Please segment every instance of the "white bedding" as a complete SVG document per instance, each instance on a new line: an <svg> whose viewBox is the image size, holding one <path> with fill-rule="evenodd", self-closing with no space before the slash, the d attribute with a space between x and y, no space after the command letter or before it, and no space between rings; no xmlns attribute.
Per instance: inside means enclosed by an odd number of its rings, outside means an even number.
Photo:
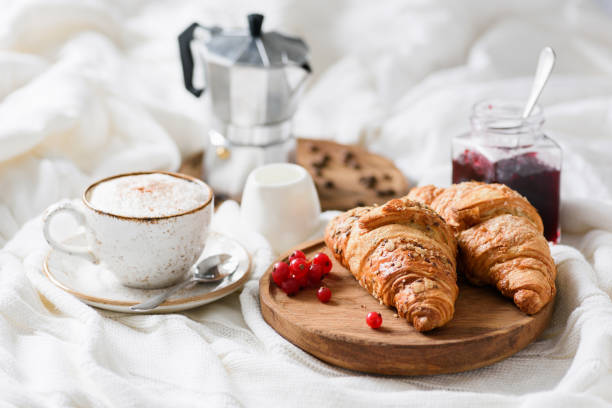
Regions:
<svg viewBox="0 0 612 408"><path fill-rule="evenodd" d="M257 298L257 279L274 257L265 240L236 224L237 205L229 201L219 209L213 227L239 238L252 251L255 267L253 277L241 294L183 314L163 316L129 316L92 309L52 285L41 273L41 260L49 249L41 234L40 212L61 198L75 198L90 181L120 171L178 168L181 158L201 149L208 122L205 101L197 100L182 88L175 36L194 19L204 24L244 25L244 16L256 8L252 2L54 0L26 1L0 0L0 353L0 401L16 406L364 406L603 406L612 403L612 77L612 6L607 1L389 1L383 2L267 1L257 5L266 16L264 29L276 28L305 37L311 48L315 76L295 119L295 134L361 144L392 158L414 182L447 184L450 176L449 139L468 128L470 106L483 97L526 98L538 51L546 44L556 49L559 62L542 98L547 130L564 148L562 228L564 244L551 248L559 269L559 294L552 323L540 340L515 356L490 367L463 374L412 378L372 377L331 367L302 352L276 334L261 318ZM71 234L69 223L61 233Z"/></svg>

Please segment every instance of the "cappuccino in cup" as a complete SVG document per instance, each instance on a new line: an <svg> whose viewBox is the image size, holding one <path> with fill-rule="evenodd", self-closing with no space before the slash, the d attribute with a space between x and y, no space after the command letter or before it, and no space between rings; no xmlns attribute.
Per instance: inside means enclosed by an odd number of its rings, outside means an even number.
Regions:
<svg viewBox="0 0 612 408"><path fill-rule="evenodd" d="M150 172L119 175L95 182L84 191L81 207L69 202L58 203L47 211L44 222L44 236L54 249L73 255L87 258L94 262L103 262L125 286L147 289L166 287L180 280L200 256L204 249L213 207L213 194L211 189L200 180L181 174L165 172ZM73 247L54 240L50 230L51 219L59 212L69 212L85 227L88 243L88 247Z"/></svg>
<svg viewBox="0 0 612 408"><path fill-rule="evenodd" d="M170 216L194 209L201 205L207 200L209 193L199 184L192 181L165 174L155 173L151 174L130 175L111 179L97 184L89 191L88 200L93 207L113 214L127 217L146 218L163 217Z"/></svg>

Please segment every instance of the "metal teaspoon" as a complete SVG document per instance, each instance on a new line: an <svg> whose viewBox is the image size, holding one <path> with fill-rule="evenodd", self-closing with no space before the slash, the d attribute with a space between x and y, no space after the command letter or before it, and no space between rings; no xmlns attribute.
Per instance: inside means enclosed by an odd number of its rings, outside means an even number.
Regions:
<svg viewBox="0 0 612 408"><path fill-rule="evenodd" d="M154 309L164 302L168 298L179 290L197 282L198 283L202 282L206 283L217 282L234 273L238 267L238 262L235 260L231 260L231 256L227 254L218 254L207 257L198 264L192 276L188 279L172 287L165 292L137 305L129 306L132 311L148 311Z"/></svg>
<svg viewBox="0 0 612 408"><path fill-rule="evenodd" d="M531 113L538 100L541 93L551 73L555 63L556 55L551 47L545 47L540 53L537 67L530 95L522 115L522 119L526 119Z"/></svg>

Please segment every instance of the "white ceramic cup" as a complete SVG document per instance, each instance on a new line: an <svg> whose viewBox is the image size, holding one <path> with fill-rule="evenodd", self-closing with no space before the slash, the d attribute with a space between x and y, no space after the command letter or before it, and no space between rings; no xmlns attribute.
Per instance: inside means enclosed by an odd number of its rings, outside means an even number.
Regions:
<svg viewBox="0 0 612 408"><path fill-rule="evenodd" d="M241 210L241 222L245 225L258 232L266 238L277 253L281 253L302 242L313 234L321 222L319 218L321 211L320 204L313 180L307 171L303 167L288 163L275 163L256 168L248 176L242 197Z"/></svg>
<svg viewBox="0 0 612 408"><path fill-rule="evenodd" d="M195 178L180 174L165 172L138 172L140 173L121 174L97 181L89 186L82 195L82 206L68 201L61 202L49 208L45 214L43 232L47 241L54 249L71 255L84 257L96 263L101 262L126 286L145 289L161 288L171 285L181 279L203 252L213 211L213 192L206 184ZM202 188L207 199L194 209L160 217L129 217L113 214L102 208L95 208L89 200L91 190L100 183L120 177L154 173L165 174L195 183ZM61 212L66 212L73 216L77 222L85 228L88 245L84 247L77 247L64 244L53 237L50 228L52 219Z"/></svg>

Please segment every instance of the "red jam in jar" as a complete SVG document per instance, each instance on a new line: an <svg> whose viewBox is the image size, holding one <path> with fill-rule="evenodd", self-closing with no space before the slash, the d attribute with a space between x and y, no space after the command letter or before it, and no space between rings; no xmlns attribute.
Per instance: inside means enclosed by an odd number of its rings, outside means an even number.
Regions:
<svg viewBox="0 0 612 408"><path fill-rule="evenodd" d="M556 142L542 133L541 128L543 121L541 110L537 106L529 118L521 121L520 114L522 107L521 102L497 101L484 101L474 106L472 120L472 132L453 138L452 183L474 180L490 183L503 183L525 196L538 211L542 219L546 239L555 243L560 239L559 217L560 191L561 148Z"/></svg>

